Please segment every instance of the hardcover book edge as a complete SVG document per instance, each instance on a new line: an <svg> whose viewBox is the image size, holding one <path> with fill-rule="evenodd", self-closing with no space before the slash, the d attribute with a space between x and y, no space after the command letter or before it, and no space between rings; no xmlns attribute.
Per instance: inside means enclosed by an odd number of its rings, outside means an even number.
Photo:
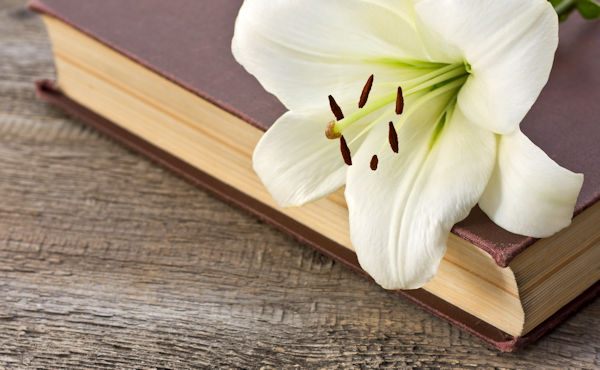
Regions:
<svg viewBox="0 0 600 370"><path fill-rule="evenodd" d="M299 241L312 247L361 275L370 279L360 267L355 253L308 228L268 206L219 181L196 168L143 140L65 96L51 81L41 80L36 83L38 95L43 99L57 106L66 112L135 151L145 156L195 185L236 206L289 234ZM530 332L523 336L514 337L450 304L434 295L421 289L406 291L394 291L395 294L405 297L429 312L466 331L504 352L516 351L537 340L547 332L592 300L600 293L600 282L597 282L583 293Z"/></svg>

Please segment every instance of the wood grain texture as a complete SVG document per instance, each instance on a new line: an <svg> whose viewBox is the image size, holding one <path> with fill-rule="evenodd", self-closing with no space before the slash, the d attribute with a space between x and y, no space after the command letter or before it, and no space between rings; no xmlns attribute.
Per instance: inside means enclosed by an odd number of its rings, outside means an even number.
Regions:
<svg viewBox="0 0 600 370"><path fill-rule="evenodd" d="M33 80L54 75L50 46L40 19L26 10L24 0L0 0L0 368L49 367L171 367L211 366L234 367L316 367L392 366L593 368L600 366L600 301L595 301L534 345L517 354L501 354L471 336L374 285L274 229L211 196L118 145L34 97Z"/></svg>

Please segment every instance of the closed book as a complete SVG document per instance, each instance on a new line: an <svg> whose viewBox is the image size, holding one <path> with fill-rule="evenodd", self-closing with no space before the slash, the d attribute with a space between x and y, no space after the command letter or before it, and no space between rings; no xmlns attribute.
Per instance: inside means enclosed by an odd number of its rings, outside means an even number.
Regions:
<svg viewBox="0 0 600 370"><path fill-rule="evenodd" d="M261 218L364 276L349 240L346 204L341 191L304 207L284 209L277 206L252 170L252 150L262 134L286 110L279 101L263 89L231 56L231 43L235 19L242 1L147 0L143 1L89 0L84 3L72 0L36 0L29 6L42 13L53 45L59 81L39 81L37 90L41 96L92 126L226 200ZM574 211L576 215L571 226L552 237L539 240L510 233L498 227L476 206L467 218L453 227L446 254L434 279L421 289L395 292L504 351L516 350L537 339L597 295L600 290L600 206L597 201L600 196L600 127L597 108L592 104L600 95L600 73L594 70L600 57L600 28L598 23L586 23L574 16L560 27L560 44L550 81L521 126L524 132L554 160L573 171L585 173L585 181Z"/></svg>

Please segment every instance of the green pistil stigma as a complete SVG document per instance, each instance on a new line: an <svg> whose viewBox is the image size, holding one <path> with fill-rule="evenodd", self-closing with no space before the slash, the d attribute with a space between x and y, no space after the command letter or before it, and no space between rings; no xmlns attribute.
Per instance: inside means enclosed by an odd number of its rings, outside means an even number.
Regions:
<svg viewBox="0 0 600 370"><path fill-rule="evenodd" d="M337 122L335 121L330 121L325 132L326 137L329 139L337 139L341 137L342 133L338 129Z"/></svg>

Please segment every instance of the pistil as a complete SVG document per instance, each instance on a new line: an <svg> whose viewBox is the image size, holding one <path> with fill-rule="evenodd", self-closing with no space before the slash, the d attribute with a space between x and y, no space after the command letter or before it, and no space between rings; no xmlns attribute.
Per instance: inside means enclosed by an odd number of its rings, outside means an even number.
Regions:
<svg viewBox="0 0 600 370"><path fill-rule="evenodd" d="M328 125L326 132L327 139L335 139L340 137L345 129L356 122L377 110L390 104L396 100L396 92L384 95L376 100L342 119L337 121L331 121Z"/></svg>

